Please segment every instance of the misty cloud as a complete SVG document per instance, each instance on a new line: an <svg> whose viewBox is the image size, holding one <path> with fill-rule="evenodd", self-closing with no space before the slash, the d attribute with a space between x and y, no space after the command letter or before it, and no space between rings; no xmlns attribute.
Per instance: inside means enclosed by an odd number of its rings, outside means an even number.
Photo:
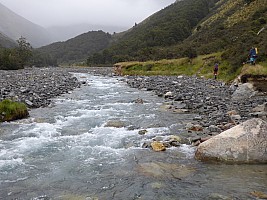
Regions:
<svg viewBox="0 0 267 200"><path fill-rule="evenodd" d="M126 27L130 27L134 25L134 23L138 23L157 11L176 1L174 0L0 0L0 2L18 14L31 21L45 27L63 25L69 25L82 23L86 23L102 25L108 25Z"/></svg>

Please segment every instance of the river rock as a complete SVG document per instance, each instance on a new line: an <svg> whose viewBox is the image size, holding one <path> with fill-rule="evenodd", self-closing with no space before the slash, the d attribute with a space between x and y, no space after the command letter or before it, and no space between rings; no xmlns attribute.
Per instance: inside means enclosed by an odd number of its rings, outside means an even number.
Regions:
<svg viewBox="0 0 267 200"><path fill-rule="evenodd" d="M194 125L195 124L188 123L186 126L187 129L191 131L203 131L203 127L202 126L198 124Z"/></svg>
<svg viewBox="0 0 267 200"><path fill-rule="evenodd" d="M267 194L260 191L254 191L250 193L252 195L256 197L258 198L256 199L267 199Z"/></svg>
<svg viewBox="0 0 267 200"><path fill-rule="evenodd" d="M151 146L153 150L157 152L161 151L165 151L166 149L165 145L161 142L155 141L151 143Z"/></svg>
<svg viewBox="0 0 267 200"><path fill-rule="evenodd" d="M217 193L214 193L210 194L210 196L206 199L211 200L233 200L233 198L223 195Z"/></svg>
<svg viewBox="0 0 267 200"><path fill-rule="evenodd" d="M111 127L120 128L125 127L125 123L121 121L117 120L118 121L115 120L113 121L108 121L105 126L106 127Z"/></svg>
<svg viewBox="0 0 267 200"><path fill-rule="evenodd" d="M170 92L165 93L164 96L166 98L173 97L173 93L169 91Z"/></svg>
<svg viewBox="0 0 267 200"><path fill-rule="evenodd" d="M254 88L253 86L254 85L250 83L247 83L243 84L239 85L239 86L235 91L232 96L232 99L237 100L243 99L247 99L251 97L252 96L253 96L257 93Z"/></svg>
<svg viewBox="0 0 267 200"><path fill-rule="evenodd" d="M267 163L267 122L261 119L253 118L242 123L204 142L199 145L195 154L195 157L200 160L207 161L211 161L213 160L218 161L238 163Z"/></svg>
<svg viewBox="0 0 267 200"><path fill-rule="evenodd" d="M144 135L149 131L145 130L141 130L137 133L140 135Z"/></svg>
<svg viewBox="0 0 267 200"><path fill-rule="evenodd" d="M252 112L263 112L267 111L267 103L264 103L264 104L256 106L256 107L252 109Z"/></svg>
<svg viewBox="0 0 267 200"><path fill-rule="evenodd" d="M179 164L172 164L160 162L151 162L149 163L140 163L138 166L138 171L146 176L149 176L159 178L172 178L181 179L186 177L190 175L195 172L195 169L193 167Z"/></svg>

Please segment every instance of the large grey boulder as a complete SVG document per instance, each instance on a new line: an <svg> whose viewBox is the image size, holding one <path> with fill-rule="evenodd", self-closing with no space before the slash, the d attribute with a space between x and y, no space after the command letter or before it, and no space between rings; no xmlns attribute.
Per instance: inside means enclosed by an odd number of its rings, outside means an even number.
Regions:
<svg viewBox="0 0 267 200"><path fill-rule="evenodd" d="M257 93L257 92L254 88L253 84L249 83L245 83L238 86L238 87L232 95L232 99L235 100L240 100L249 99L251 97L256 95Z"/></svg>
<svg viewBox="0 0 267 200"><path fill-rule="evenodd" d="M196 159L207 161L220 161L238 163L267 163L267 122L257 118L253 118L222 133L200 144L198 147L195 155Z"/></svg>

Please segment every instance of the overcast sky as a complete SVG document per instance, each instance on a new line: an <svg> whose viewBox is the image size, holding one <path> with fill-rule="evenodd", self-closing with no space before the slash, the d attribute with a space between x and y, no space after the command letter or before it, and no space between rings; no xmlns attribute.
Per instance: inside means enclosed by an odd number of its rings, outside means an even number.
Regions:
<svg viewBox="0 0 267 200"><path fill-rule="evenodd" d="M64 25L84 23L119 26L131 28L135 22L139 23L152 14L176 1L174 0L0 0L1 3L18 14L31 21L41 26L46 27L57 25Z"/></svg>

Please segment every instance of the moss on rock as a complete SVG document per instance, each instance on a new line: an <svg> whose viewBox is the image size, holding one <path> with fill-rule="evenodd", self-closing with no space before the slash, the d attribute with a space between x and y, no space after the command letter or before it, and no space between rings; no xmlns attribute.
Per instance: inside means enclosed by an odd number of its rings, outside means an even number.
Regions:
<svg viewBox="0 0 267 200"><path fill-rule="evenodd" d="M29 116L29 114L26 105L23 103L13 102L10 100L7 99L0 102L0 122L9 121L11 121L24 118Z"/></svg>

